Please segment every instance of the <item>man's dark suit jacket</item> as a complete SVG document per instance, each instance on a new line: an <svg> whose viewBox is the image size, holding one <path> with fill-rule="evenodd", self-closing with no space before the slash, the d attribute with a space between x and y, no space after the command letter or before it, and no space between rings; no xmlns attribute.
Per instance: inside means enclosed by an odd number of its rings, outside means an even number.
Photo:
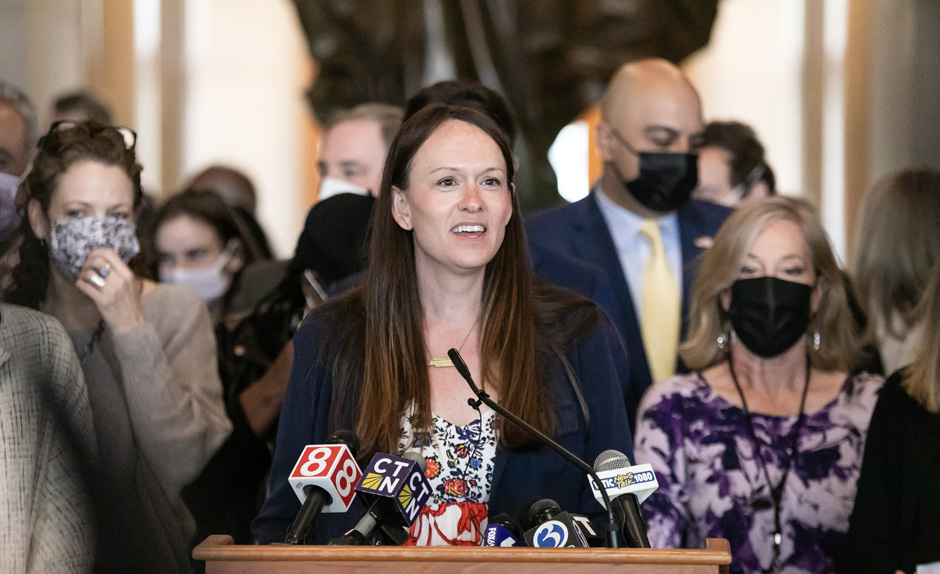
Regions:
<svg viewBox="0 0 940 574"><path fill-rule="evenodd" d="M642 395L652 382L637 316L626 279L612 238L597 202L596 195L592 193L587 197L574 203L549 208L533 214L526 219L527 238L532 247L562 255L599 268L607 272L613 292L616 308L612 318L625 342L631 366L631 384L625 399L631 429L635 428L635 418ZM732 209L700 201L692 200L677 211L682 258L682 338L685 334L689 309L689 297L697 269L697 258L702 250L696 239L713 237ZM679 360L677 370L683 373L684 367Z"/></svg>

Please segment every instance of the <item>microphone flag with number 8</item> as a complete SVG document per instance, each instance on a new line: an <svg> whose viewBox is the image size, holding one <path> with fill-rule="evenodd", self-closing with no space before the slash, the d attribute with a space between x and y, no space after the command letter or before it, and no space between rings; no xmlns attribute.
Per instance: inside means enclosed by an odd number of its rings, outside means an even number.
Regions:
<svg viewBox="0 0 940 574"><path fill-rule="evenodd" d="M306 500L305 487L309 485L321 488L331 496L331 503L323 508L323 513L342 513L347 511L356 494L355 487L362 474L349 448L344 444L307 445L290 474L289 481L302 504Z"/></svg>

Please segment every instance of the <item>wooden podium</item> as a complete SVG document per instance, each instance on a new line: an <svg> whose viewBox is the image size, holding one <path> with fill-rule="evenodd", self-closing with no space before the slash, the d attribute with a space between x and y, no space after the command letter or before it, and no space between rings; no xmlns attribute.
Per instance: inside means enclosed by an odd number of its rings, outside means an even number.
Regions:
<svg viewBox="0 0 940 574"><path fill-rule="evenodd" d="M728 573L731 556L728 543L725 539L708 539L704 550L587 549L486 548L480 547L428 547L270 546L234 545L232 537L217 535L208 538L194 549L193 558L206 561L206 574L224 574L348 572L368 574L427 573L446 573L567 574L589 569L593 572L615 572L629 574L651 574L655 573L684 574Z"/></svg>

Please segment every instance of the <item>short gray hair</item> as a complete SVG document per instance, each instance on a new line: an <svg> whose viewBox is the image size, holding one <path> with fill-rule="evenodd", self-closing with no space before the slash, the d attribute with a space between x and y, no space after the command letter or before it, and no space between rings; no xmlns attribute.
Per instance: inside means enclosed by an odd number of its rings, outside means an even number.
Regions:
<svg viewBox="0 0 940 574"><path fill-rule="evenodd" d="M35 147L38 142L39 136L39 130L37 114L33 105L26 94L22 90L7 82L0 79L0 106L7 106L14 110L20 117L24 125L26 138L24 142L26 152L30 151Z"/></svg>

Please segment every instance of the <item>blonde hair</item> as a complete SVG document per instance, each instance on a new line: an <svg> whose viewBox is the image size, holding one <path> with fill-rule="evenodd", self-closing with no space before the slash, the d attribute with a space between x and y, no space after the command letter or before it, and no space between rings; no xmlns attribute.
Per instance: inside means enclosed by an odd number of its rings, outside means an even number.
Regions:
<svg viewBox="0 0 940 574"><path fill-rule="evenodd" d="M737 279L751 247L761 232L777 221L791 221L799 227L805 240L816 272L818 288L823 290L818 310L811 321L809 329L820 333L820 348L811 354L811 365L822 370L848 369L860 356L860 344L854 330L844 277L831 248L828 237L814 209L804 201L792 198L775 197L742 207L728 218L715 237L713 246L704 253L693 288L690 302L689 335L680 348L681 357L691 370L701 370L725 360L727 354L717 345L717 338L729 334L731 324L721 306L720 297Z"/></svg>
<svg viewBox="0 0 940 574"><path fill-rule="evenodd" d="M940 291L940 262L934 268L920 301L916 308L917 316L922 318L924 329L913 361L906 373L903 384L908 394L930 412L940 412L940 341Z"/></svg>

